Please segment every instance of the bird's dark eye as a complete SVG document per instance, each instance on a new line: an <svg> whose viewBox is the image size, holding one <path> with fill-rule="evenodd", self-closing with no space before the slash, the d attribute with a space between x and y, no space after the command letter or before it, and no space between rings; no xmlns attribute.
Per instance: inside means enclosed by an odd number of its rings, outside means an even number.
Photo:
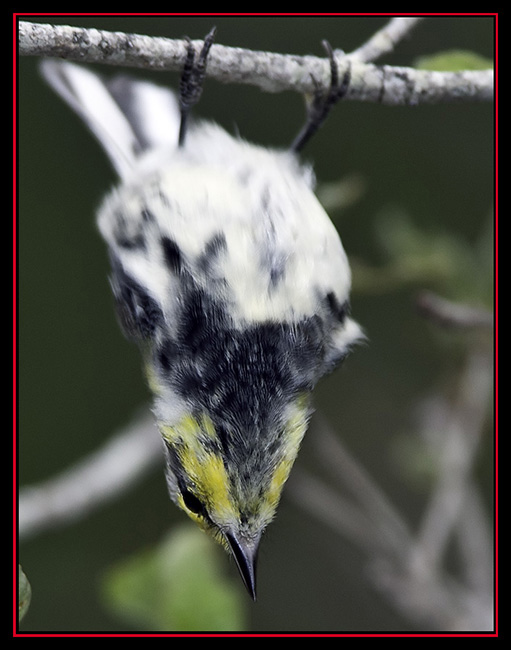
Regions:
<svg viewBox="0 0 511 650"><path fill-rule="evenodd" d="M198 515L205 517L207 516L207 512L204 505L193 493L186 489L182 489L181 492L184 503L187 508L192 512Z"/></svg>

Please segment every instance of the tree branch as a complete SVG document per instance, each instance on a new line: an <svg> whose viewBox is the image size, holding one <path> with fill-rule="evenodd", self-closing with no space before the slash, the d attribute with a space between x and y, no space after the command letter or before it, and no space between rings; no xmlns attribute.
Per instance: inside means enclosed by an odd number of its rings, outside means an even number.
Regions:
<svg viewBox="0 0 511 650"><path fill-rule="evenodd" d="M389 21L383 28L378 31L365 43L350 54L351 57L365 63L373 61L387 53L391 52L399 41L406 37L410 32L423 18L419 17L397 17Z"/></svg>
<svg viewBox="0 0 511 650"><path fill-rule="evenodd" d="M417 307L420 313L426 318L444 327L458 328L463 329L478 328L493 329L493 314L487 310L446 300L437 295L432 292L424 291L417 297Z"/></svg>
<svg viewBox="0 0 511 650"><path fill-rule="evenodd" d="M394 606L411 619L447 630L492 630L492 550L487 518L473 474L475 459L483 432L492 386L492 363L489 353L476 350L469 353L466 366L460 378L459 394L454 402L440 395L428 402L420 432L433 457L438 460L436 479L416 532L412 530L377 485L345 448L340 437L333 434L323 419L315 429L313 451L317 454L321 470L321 478L295 470L286 494L293 502L343 537L347 537L366 552L370 567L368 572L377 588L387 594ZM448 543L454 538L458 545L463 565L457 568L447 567ZM343 490L328 484L326 478L329 469L344 486ZM352 494L351 499L344 495L347 490Z"/></svg>
<svg viewBox="0 0 511 650"><path fill-rule="evenodd" d="M152 467L163 459L160 435L150 414L146 414L136 420L96 451L58 475L33 486L24 486L19 492L19 536L24 539L43 530L74 521L85 516L92 510L123 493Z"/></svg>
<svg viewBox="0 0 511 650"><path fill-rule="evenodd" d="M411 105L458 101L491 101L493 97L493 70L472 70L453 72L441 72L394 66L379 66L365 62L388 52L398 40L404 36L415 23L407 22L405 18L396 18L350 55L336 50L341 77L346 65L351 64L351 83L346 99L393 105ZM182 40L64 26L57 26L19 21L19 55L24 56L47 56L71 59L76 61L157 70L177 71L182 69L186 54L186 41ZM267 92L295 91L303 94L313 92L315 87L311 75L326 88L329 82L329 64L326 59L312 56L289 55L243 49L216 44L211 48L207 72L208 77L224 83L236 83L253 85ZM203 41L196 41L197 48Z"/></svg>

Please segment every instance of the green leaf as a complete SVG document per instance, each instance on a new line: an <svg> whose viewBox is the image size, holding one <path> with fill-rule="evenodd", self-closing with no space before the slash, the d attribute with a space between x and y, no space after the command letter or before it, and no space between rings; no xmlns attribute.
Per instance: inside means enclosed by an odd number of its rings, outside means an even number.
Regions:
<svg viewBox="0 0 511 650"><path fill-rule="evenodd" d="M140 553L120 563L109 571L104 582L104 594L107 606L135 626L153 630L182 631L239 631L244 629L244 605L239 585L230 581L222 574L226 559L225 552L196 527L185 526L174 530L159 546Z"/></svg>
<svg viewBox="0 0 511 650"><path fill-rule="evenodd" d="M474 52L463 50L449 50L417 58L414 64L416 68L420 69L441 71L479 70L493 68L493 61Z"/></svg>
<svg viewBox="0 0 511 650"><path fill-rule="evenodd" d="M384 262L376 267L369 266L362 261L351 258L354 291L365 293L386 292L410 286L426 287L439 292L448 299L491 308L493 292L493 233L491 217L485 225L480 240L475 246L455 234L437 230L427 230L416 225L406 213L396 208L391 207L380 212L375 224L375 233L379 247L384 257Z"/></svg>
<svg viewBox="0 0 511 650"><path fill-rule="evenodd" d="M18 621L20 622L23 618L28 610L31 598L31 589L30 584L20 565L18 567Z"/></svg>
<svg viewBox="0 0 511 650"><path fill-rule="evenodd" d="M386 253L390 267L394 276L404 282L424 282L453 287L460 284L470 271L473 264L472 252L469 246L458 237L446 232L426 231L417 226L407 214L396 209L381 213L376 228L382 250Z"/></svg>

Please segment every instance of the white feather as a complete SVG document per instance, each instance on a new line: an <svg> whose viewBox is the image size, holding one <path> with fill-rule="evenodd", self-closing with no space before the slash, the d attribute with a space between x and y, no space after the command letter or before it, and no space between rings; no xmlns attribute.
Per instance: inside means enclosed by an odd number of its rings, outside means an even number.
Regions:
<svg viewBox="0 0 511 650"><path fill-rule="evenodd" d="M131 80L126 85L130 95L123 98L126 106L114 95L115 83L110 87L96 74L80 66L67 62L48 59L42 62L41 71L46 80L52 87L84 121L103 147L119 176L123 179L131 177L138 163L138 158L144 149L153 149L157 147L176 147L179 124L179 110L173 93L148 82L135 82ZM140 128L137 133L134 129L135 125Z"/></svg>
<svg viewBox="0 0 511 650"><path fill-rule="evenodd" d="M85 121L103 146L121 177L122 183L107 198L97 216L100 231L121 262L125 271L138 281L164 309L170 327L179 297L179 285L166 266L162 255L161 238L166 236L175 242L192 270L208 241L220 233L225 237L228 252L216 272L228 288L224 297L235 322L292 321L317 313L325 296L333 291L340 305L348 299L351 281L349 265L338 233L314 194L312 172L299 164L294 154L266 149L233 137L215 124L200 122L188 131L184 147L177 147L179 111L173 92L149 83L122 79L105 83L93 73L68 62L46 61L42 73L55 89ZM122 215L122 225L128 234L140 230L143 210L148 208L155 218L154 223L144 225L145 253L119 248L116 238L119 226L118 215ZM340 350L347 347L361 335L356 323L348 319L333 337ZM282 266L282 278L271 287L270 276ZM203 281L197 267L196 282Z"/></svg>
<svg viewBox="0 0 511 650"><path fill-rule="evenodd" d="M136 138L128 121L98 76L86 69L68 62L59 62L52 60L45 60L41 66L42 74L55 91L63 98L84 121L102 145L120 177L126 177L134 167L136 158Z"/></svg>
<svg viewBox="0 0 511 650"><path fill-rule="evenodd" d="M133 111L138 116L139 122L147 148L167 148L172 149L177 147L180 116L178 104L175 96L170 90L153 84L149 82L135 82L131 82L133 95L132 99Z"/></svg>

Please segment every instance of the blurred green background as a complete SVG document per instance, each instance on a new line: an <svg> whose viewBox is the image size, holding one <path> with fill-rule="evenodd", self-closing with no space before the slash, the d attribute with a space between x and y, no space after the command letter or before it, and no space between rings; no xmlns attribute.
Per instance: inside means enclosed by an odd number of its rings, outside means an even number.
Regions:
<svg viewBox="0 0 511 650"><path fill-rule="evenodd" d="M306 149L304 157L315 165L320 191L329 183L346 180L343 209L329 208L354 268L353 316L364 326L369 342L358 348L340 370L321 382L314 402L353 453L414 527L429 493L427 483L411 479L399 461L400 440L412 438L417 406L426 395L450 387L463 360L466 340L456 333L440 333L417 314L414 303L418 291L432 288L445 296L491 307L492 259L476 257L485 236L491 243L494 176L493 105L472 103L407 108L347 102L336 107L325 126ZM149 401L136 348L123 339L117 326L109 287L107 252L95 228L94 211L115 178L99 146L73 114L40 80L35 58L19 58L19 471L21 487L48 478L95 450ZM239 594L240 626L248 631L410 631L421 625L403 616L367 579L367 557L355 544L335 534L284 495L277 518L268 530L259 556L259 601L253 605L243 591L234 566L220 553L221 572ZM20 561L32 587L32 602L20 629L27 631L110 631L143 629L139 619L130 619L105 602L105 579L117 565L163 541L186 518L168 501L163 473L159 467L125 495L72 525L47 532L20 544ZM349 53L367 39L388 19L373 17L72 17L34 20L161 36L201 38L216 23L219 44L286 53L323 55L322 38ZM287 147L302 124L305 106L297 93L265 94L254 88L207 81L198 112L255 142L268 146ZM418 57L452 49L469 50L492 60L494 43L493 18L441 17L424 20L382 63L412 66ZM478 459L477 472L489 509L492 495L492 449L490 424ZM423 270L404 265L396 281L384 282L385 273L370 274L404 251L420 265L422 240L427 260ZM178 73L134 73L177 87ZM309 451L314 424L295 467L315 465ZM461 267L450 269L459 257Z"/></svg>

